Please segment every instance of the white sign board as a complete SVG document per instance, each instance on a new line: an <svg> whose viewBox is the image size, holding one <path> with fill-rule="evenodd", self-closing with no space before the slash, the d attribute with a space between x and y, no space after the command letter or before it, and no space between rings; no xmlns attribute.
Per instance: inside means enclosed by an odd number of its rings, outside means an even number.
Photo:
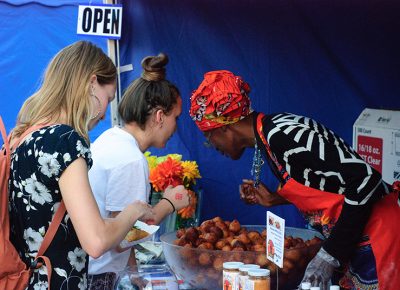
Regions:
<svg viewBox="0 0 400 290"><path fill-rule="evenodd" d="M77 34L84 35L92 35L114 39L121 39L122 21L122 5L105 5L79 5L78 11L77 30Z"/></svg>
<svg viewBox="0 0 400 290"><path fill-rule="evenodd" d="M266 219L267 218L266 224L267 226L267 239L266 243L267 251L267 258L281 268L283 268L284 248L285 226L285 220L276 215L269 211L267 211Z"/></svg>

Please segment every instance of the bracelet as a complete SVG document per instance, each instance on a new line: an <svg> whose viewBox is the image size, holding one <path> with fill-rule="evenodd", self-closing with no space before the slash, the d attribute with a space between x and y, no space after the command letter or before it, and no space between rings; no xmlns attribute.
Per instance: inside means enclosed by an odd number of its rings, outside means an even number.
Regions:
<svg viewBox="0 0 400 290"><path fill-rule="evenodd" d="M173 212L177 211L176 210L175 206L174 205L168 198L163 197L159 200L165 200L169 202L173 209Z"/></svg>

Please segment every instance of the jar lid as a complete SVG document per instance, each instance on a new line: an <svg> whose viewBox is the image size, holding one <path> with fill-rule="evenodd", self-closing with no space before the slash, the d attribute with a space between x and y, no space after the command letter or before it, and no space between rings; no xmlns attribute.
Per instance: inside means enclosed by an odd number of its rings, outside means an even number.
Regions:
<svg viewBox="0 0 400 290"><path fill-rule="evenodd" d="M311 287L311 283L309 282L302 282L301 285L301 289L310 289Z"/></svg>
<svg viewBox="0 0 400 290"><path fill-rule="evenodd" d="M250 269L248 270L248 274L249 276L258 277L268 277L270 275L270 271L267 269Z"/></svg>
<svg viewBox="0 0 400 290"><path fill-rule="evenodd" d="M239 271L247 272L250 269L259 269L260 267L259 265L255 264L243 264L245 265L241 265L239 268Z"/></svg>
<svg viewBox="0 0 400 290"><path fill-rule="evenodd" d="M310 290L320 290L320 287L311 287Z"/></svg>
<svg viewBox="0 0 400 290"><path fill-rule="evenodd" d="M330 290L340 290L340 287L337 285L332 285L331 287L330 285Z"/></svg>
<svg viewBox="0 0 400 290"><path fill-rule="evenodd" d="M239 269L240 266L244 264L241 262L224 262L223 264L223 268L226 269Z"/></svg>

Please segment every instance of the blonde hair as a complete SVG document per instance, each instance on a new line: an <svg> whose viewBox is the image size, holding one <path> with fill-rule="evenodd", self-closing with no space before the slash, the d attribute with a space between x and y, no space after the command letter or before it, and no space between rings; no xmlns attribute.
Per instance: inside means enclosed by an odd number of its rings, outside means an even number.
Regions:
<svg viewBox="0 0 400 290"><path fill-rule="evenodd" d="M88 129L93 104L90 99L91 77L95 74L100 85L110 84L115 82L117 74L115 66L109 57L97 46L87 41L80 41L66 47L59 52L54 57L49 64L44 75L42 84L38 91L28 98L24 103L19 112L17 120L17 125L13 131L13 137L18 137L29 127L41 121L48 122L54 122L54 120L58 120L64 111L66 118L66 123L72 127L83 137L89 142Z"/></svg>

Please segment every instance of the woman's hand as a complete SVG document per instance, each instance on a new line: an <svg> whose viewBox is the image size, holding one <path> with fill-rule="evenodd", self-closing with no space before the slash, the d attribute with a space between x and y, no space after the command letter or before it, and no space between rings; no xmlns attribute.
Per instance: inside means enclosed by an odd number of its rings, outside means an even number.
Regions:
<svg viewBox="0 0 400 290"><path fill-rule="evenodd" d="M176 211L177 211L189 205L189 197L188 192L184 187L183 185L179 185L175 187L169 186L167 187L164 192L163 197L166 198L171 201L174 206Z"/></svg>
<svg viewBox="0 0 400 290"><path fill-rule="evenodd" d="M254 180L243 179L243 183L240 186L239 190L241 199L245 201L246 203L251 204L259 204L263 206L267 207L285 204L289 203L288 201L275 192L271 192L263 183L260 183L258 187L254 187Z"/></svg>
<svg viewBox="0 0 400 290"><path fill-rule="evenodd" d="M148 203L141 201L138 200L132 203L136 212L138 216L138 219L144 221L148 220L152 220L154 217L154 213L152 208Z"/></svg>

